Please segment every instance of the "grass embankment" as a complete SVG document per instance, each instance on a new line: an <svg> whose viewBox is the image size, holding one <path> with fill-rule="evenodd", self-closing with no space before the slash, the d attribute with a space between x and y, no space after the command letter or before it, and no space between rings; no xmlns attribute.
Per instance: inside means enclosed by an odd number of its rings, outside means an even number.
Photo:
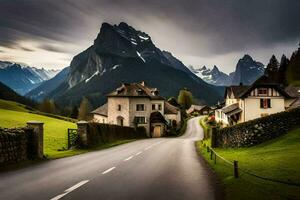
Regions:
<svg viewBox="0 0 300 200"><path fill-rule="evenodd" d="M77 128L76 124L68 121L72 121L72 119L69 120L68 118L58 116L51 117L39 114L31 113L35 111L27 109L24 105L9 101L1 100L0 98L0 127L4 128L21 127L26 126L26 122L34 120L36 121L40 121L44 123L44 154L49 158L58 158L75 155L88 152L94 150L103 149L132 141L134 140L123 140L105 144L101 145L96 148L91 149L87 150L81 150L77 149L65 150L67 147L67 128ZM61 120L65 118L67 120Z"/></svg>
<svg viewBox="0 0 300 200"><path fill-rule="evenodd" d="M269 178L300 184L300 149L300 129L296 129L283 136L265 143L248 148L230 149L226 149L216 148L215 151L223 157L230 161L238 160L239 168L249 170L257 175ZM240 174L240 178L237 179L233 177L233 167L227 164L221 160L217 158L217 164L210 160L210 154L206 152L206 148L200 148L204 145L200 140L197 144L199 150L204 157L219 176L223 182L225 189L226 199L234 200L237 199L254 199L258 200L263 199L300 199L300 187L277 183L259 179L244 173L239 170Z"/></svg>

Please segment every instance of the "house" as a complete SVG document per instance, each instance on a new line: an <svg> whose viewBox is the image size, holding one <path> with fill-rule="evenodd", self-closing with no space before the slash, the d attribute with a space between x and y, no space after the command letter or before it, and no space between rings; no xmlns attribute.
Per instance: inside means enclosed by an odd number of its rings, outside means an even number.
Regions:
<svg viewBox="0 0 300 200"><path fill-rule="evenodd" d="M201 115L207 115L211 112L211 108L209 106L205 105L191 105L191 107L185 111L188 113L186 114L190 115L194 113L197 113Z"/></svg>
<svg viewBox="0 0 300 200"><path fill-rule="evenodd" d="M149 137L159 137L163 135L168 125L180 124L181 118L180 110L167 102L160 96L157 88L152 88L145 85L145 81L140 83L122 84L123 85L107 95L107 103L93 111L91 113L93 116L92 122L93 121L100 123L117 124L115 125L135 127L140 126L145 128L147 133Z"/></svg>
<svg viewBox="0 0 300 200"><path fill-rule="evenodd" d="M264 75L256 81L250 86L245 86L241 85L237 86L230 86L226 88L225 93L225 107L215 110L215 118L217 122L220 122L225 125L231 125L247 121L279 112L284 111L292 106L298 99L295 95L291 95L291 92L287 92L280 84L272 82L268 76Z"/></svg>

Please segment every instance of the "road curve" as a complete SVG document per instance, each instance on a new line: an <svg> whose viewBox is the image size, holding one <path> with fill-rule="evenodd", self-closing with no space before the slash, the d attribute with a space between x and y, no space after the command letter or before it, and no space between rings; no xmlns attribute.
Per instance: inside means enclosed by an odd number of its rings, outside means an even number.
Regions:
<svg viewBox="0 0 300 200"><path fill-rule="evenodd" d="M181 199L186 200L193 199L201 199L206 200L219 198L219 192L214 176L204 162L196 153L194 142L199 139L203 138L203 132L198 123L200 118L199 117L188 120L187 131L183 136L178 138L161 138L140 140L108 149L66 158L49 161L36 165L25 168L4 173L0 173L0 199L11 200L27 199L50 200L68 199L72 200L81 199L93 200L94 199L113 200L118 199L122 200L145 199Z"/></svg>

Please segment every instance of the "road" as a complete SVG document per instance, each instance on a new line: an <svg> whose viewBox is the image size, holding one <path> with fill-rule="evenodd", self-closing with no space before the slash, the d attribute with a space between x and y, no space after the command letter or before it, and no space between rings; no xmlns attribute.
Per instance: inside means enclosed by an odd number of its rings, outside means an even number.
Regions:
<svg viewBox="0 0 300 200"><path fill-rule="evenodd" d="M206 200L218 198L219 190L215 178L202 159L197 155L194 142L199 139L203 138L203 132L201 128L198 124L199 118L194 118L189 120L186 133L182 137L176 138L162 138L141 140L129 143L108 149L66 158L43 162L40 164L0 174L0 199L7 200L29 199L32 200L56 200L60 199L67 200L77 200L82 199L91 200L95 199L108 200L161 199L181 199L186 200L193 199L201 199Z"/></svg>

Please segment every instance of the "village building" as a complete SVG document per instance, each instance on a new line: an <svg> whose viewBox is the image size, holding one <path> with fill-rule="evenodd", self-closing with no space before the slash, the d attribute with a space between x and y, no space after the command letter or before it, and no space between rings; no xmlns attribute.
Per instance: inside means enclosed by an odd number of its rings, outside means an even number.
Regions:
<svg viewBox="0 0 300 200"><path fill-rule="evenodd" d="M186 110L186 113L189 115L195 114L204 115L208 115L212 110L209 106L205 105L191 105L191 107L190 108Z"/></svg>
<svg viewBox="0 0 300 200"><path fill-rule="evenodd" d="M300 91L292 87L287 90L287 88L283 88L280 84L272 82L268 76L264 75L256 81L250 86L242 86L244 85L226 87L225 94L225 107L215 110L215 118L217 122L220 122L224 125L233 125L239 123L244 122L276 113L284 111L292 107L299 106L299 97Z"/></svg>
<svg viewBox="0 0 300 200"><path fill-rule="evenodd" d="M159 96L159 92L157 88L151 88L146 86L144 81L143 83L138 83L124 84L118 88L114 91L107 95L107 103L93 111L91 113L93 117L92 121L99 123L115 124L116 125L134 127L144 127L149 137L161 137L165 133L167 126L175 125L179 125L181 121L181 116L180 109L170 104L163 98Z"/></svg>

